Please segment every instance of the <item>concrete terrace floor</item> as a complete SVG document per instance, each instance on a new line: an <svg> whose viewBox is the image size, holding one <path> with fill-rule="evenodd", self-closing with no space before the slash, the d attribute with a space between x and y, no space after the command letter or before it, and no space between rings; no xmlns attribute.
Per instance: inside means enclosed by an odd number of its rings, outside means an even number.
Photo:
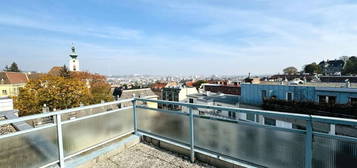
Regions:
<svg viewBox="0 0 357 168"><path fill-rule="evenodd" d="M143 143L139 143L119 153L104 160L98 162L92 167L97 168L204 168L208 167L209 168L215 168L213 166L203 163L196 161L195 163L191 163L188 157L184 156L162 149Z"/></svg>

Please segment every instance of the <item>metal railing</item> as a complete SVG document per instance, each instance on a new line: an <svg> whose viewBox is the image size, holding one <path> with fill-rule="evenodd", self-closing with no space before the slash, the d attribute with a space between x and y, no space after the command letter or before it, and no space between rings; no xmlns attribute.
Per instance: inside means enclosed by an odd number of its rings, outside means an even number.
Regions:
<svg viewBox="0 0 357 168"><path fill-rule="evenodd" d="M139 132L141 131L146 135L182 146L191 151L191 161L194 161L194 157L195 152L212 154L216 157L222 159L232 162L247 163L251 165L267 167L304 167L308 168L315 167L339 167L343 159L346 165L357 163L357 138L353 136L339 135L333 135L315 130L313 126L319 123L338 125L348 125L357 130L357 120L351 119L328 117L309 115L288 113L249 109L215 106L157 100L135 99L135 101L144 102L149 102L161 104L170 104L189 108L187 111L176 111L152 108L140 105L135 108L140 109L156 111L152 113L167 113L171 115L182 115L189 118L189 127L184 129L189 129L188 138L189 140L185 142L181 141L179 142L174 139L168 134L160 133L160 128L156 131L148 132L139 128ZM250 131L256 131L256 134L265 133L257 129L268 130L273 130L280 133L286 132L290 134L276 134L276 137L265 138L270 135L265 134L259 137L270 142L264 144L268 147L273 143L278 143L274 145L280 147L277 144L282 143L284 149L294 149L290 151L281 151L279 152L292 153L296 152L295 149L302 150L303 160L300 161L305 164L299 165L290 165L297 162L293 160L298 160L293 154L291 158L292 162L286 162L286 164L278 165L282 162L277 161L278 164L264 164L265 161L269 161L271 156L276 155L268 152L263 154L269 157L258 161L259 155L255 155L248 147L244 154L236 151L226 153L217 147L211 147L223 142L225 138L220 138L219 131L226 131L231 128L239 132L243 130L241 126L256 128ZM200 108L249 114L275 118L285 118L289 120L299 120L305 122L305 129L289 128L278 127L245 120L224 118L215 116L203 116L198 114L194 114L192 109L196 109ZM214 132L213 137L206 136L207 134L200 135L202 130L196 127L205 127L214 126L222 129L215 132L214 129L208 131ZM303 142L297 143L298 139L290 139L288 143L278 142L288 135L299 136L303 136ZM203 141L211 141L214 145L209 145L195 144L197 138L203 139ZM252 155L249 160L238 157L244 155ZM236 142L232 141L228 146L234 148ZM233 130L230 134L235 134L235 136L241 136ZM237 150L243 150L242 145L238 145ZM150 128L145 128L148 130L155 130L155 126ZM233 127L227 128L229 122L231 127L237 125L238 128ZM324 152L332 153L326 157ZM226 125L219 127L221 123L227 123ZM248 145L256 145L248 143L242 143ZM162 124L167 127L168 123ZM141 113L146 113L150 111L144 111ZM258 143L265 143L258 140ZM241 134L247 135L247 132ZM245 140L249 141L249 137ZM217 121L214 123L211 121ZM159 125L158 127L164 127ZM279 140L278 136L281 136ZM236 139L238 142L240 139Z"/></svg>
<svg viewBox="0 0 357 168"><path fill-rule="evenodd" d="M21 117L15 119L3 120L0 121L0 126L8 124L19 123L23 122L25 125L27 121L49 117L53 117L55 122L31 129L21 130L16 132L3 135L0 135L0 167L46 167L50 165L57 164L61 167L65 165L64 161L75 156L108 142L119 138L134 132L133 128L125 128L121 125L114 125L112 120L109 126L117 126L122 127L118 129L110 127L106 128L102 126L108 126L108 125L101 123L95 123L102 118L116 120L114 117L126 113L127 120L129 119L128 114L132 115L132 106L128 107L119 108L118 104L130 102L135 99L127 99L118 101L99 104L57 111ZM73 119L66 118L66 115L74 112L77 113L88 113L88 115L85 114L81 117ZM88 131L88 129L93 129L92 137L80 132L82 130ZM113 129L108 133L101 135L100 132L105 132L106 129ZM99 132L95 132L95 127L100 127ZM130 123L122 121L128 125L130 125ZM73 139L79 139L82 141L77 141ZM31 154L31 158L27 156ZM25 158L28 160L20 160ZM84 138L80 136L87 136Z"/></svg>
<svg viewBox="0 0 357 168"><path fill-rule="evenodd" d="M344 164L357 163L357 138L352 136L333 135L314 130L314 123L320 123L342 125L357 126L357 120L278 112L195 104L136 98L124 100L46 113L22 117L15 119L0 121L0 125L15 123L52 116L56 118L54 123L36 128L16 132L0 136L0 148L4 148L4 144L8 146L7 150L15 150L10 147L18 148L29 143L29 148L37 148L35 154L42 150L47 155L54 153L52 158L34 158L33 162L37 162L42 165L35 164L34 167L43 167L57 163L63 168L65 160L115 139L132 133L152 137L190 150L192 163L195 159L195 153L201 153L224 160L229 162L255 166L278 167L338 167L341 151L344 158ZM201 108L268 117L286 118L290 120L298 120L306 122L305 129L284 128L238 119L221 118L213 116L204 116L195 114L193 109ZM63 119L65 115L74 112L117 105L126 102L132 102L134 106L121 108L104 108L101 112L74 119ZM174 111L149 107L148 103L169 104L186 107L189 111ZM6 154L21 153L17 150L6 153L6 150L0 150L0 156L7 160ZM46 146L43 150L38 143L50 142ZM106 134L95 140L90 135L98 137L98 133ZM9 161L0 160L0 164L10 164ZM18 141L18 145L9 145ZM21 164L16 166L20 168ZM55 131L55 135L51 134ZM327 158L331 160L323 160ZM5 165L11 167L13 165Z"/></svg>

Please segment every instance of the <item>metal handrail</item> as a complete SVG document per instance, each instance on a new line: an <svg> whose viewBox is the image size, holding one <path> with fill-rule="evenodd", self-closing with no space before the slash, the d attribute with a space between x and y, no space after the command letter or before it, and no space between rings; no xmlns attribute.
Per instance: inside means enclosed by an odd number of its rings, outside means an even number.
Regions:
<svg viewBox="0 0 357 168"><path fill-rule="evenodd" d="M20 117L15 119L1 120L0 122L0 126L2 125L14 123L24 121L30 120L47 117L52 116L60 115L72 112L89 109L105 106L109 105L113 105L121 103L129 102L133 101L133 98L129 99L128 99L116 101L99 104L85 106L62 110L58 111L42 113L43 114L37 114L26 116Z"/></svg>
<svg viewBox="0 0 357 168"><path fill-rule="evenodd" d="M340 118L319 116L313 115L298 114L294 114L283 112L277 112L262 110L258 110L239 108L225 107L219 106L201 105L189 103L173 102L171 101L153 100L137 98L133 101L151 102L163 104L170 104L175 105L184 106L189 108L190 128L190 134L191 142L190 140L191 161L194 161L195 153L194 154L195 149L196 151L193 138L194 132L193 126L193 117L200 117L192 114L192 108L202 108L219 110L226 111L238 112L247 113L258 115L289 118L304 120L306 121L306 129L300 132L305 134L305 168L312 168L313 142L313 135L321 136L325 136L331 138L339 138L355 142L356 138L334 135L330 135L322 133L314 132L313 129L313 122L322 122L332 124L357 125L357 120L351 119ZM283 131L290 131L295 129L283 129ZM209 117L206 119L218 119L213 117ZM270 129L275 129L279 127L271 127ZM237 120L237 124L243 124ZM257 127L257 125L252 125L250 126ZM225 119L221 119L222 121L226 121ZM139 108L142 106L138 106Z"/></svg>
<svg viewBox="0 0 357 168"><path fill-rule="evenodd" d="M228 111L268 116L280 117L296 119L305 120L307 124L306 130L297 130L285 128L281 128L282 131L291 131L303 134L306 134L305 139L305 167L310 168L312 165L312 145L313 135L334 138L339 138L356 142L357 138L347 137L336 135L329 135L324 133L314 132L312 126L312 122L321 122L330 124L357 125L357 120L353 119L319 116L314 115L296 114L281 112L240 108L216 106L187 103L147 99L150 97L142 98L135 98L134 98L87 106L46 113L39 114L12 119L0 121L0 125L9 124L29 120L52 116L56 116L56 123L43 127L36 128L0 136L2 138L0 139L18 135L24 132L28 133L49 127L57 126L58 141L59 149L59 163L62 168L64 165L64 159L67 159L63 156L62 125L71 122L76 122L83 119L96 117L132 108L133 109L134 127L134 133L140 135L137 126L138 125L136 108L144 108L154 110L153 108L146 107L141 105L137 105L137 101L176 105L188 107L190 113L174 112L171 114L178 114L186 116L190 118L190 146L188 146L191 151L191 161L195 161L195 151L196 151L194 143L194 122L193 118L202 117L206 119L231 122L234 122L238 124L245 124L254 127L263 127L269 129L275 129L279 127L261 125L237 120L223 119L212 117L208 117L196 115L192 112L194 108L202 108L226 111ZM61 115L77 111L118 104L127 102L133 102L132 106L91 115L72 120L65 121L61 121ZM171 112L173 111L156 109L161 112Z"/></svg>
<svg viewBox="0 0 357 168"><path fill-rule="evenodd" d="M206 105L187 103L168 101L160 100L156 100L139 98L135 98L135 100L140 101L147 102L151 102L163 104L170 104L183 106L195 108L202 108L219 110L226 111L239 112L244 113L257 114L267 116L279 117L290 118L295 119L310 120L317 122L321 122L333 124L355 125L357 126L357 120L355 119L351 119L332 117L320 116L316 115L298 114L291 113L285 112L280 112L264 110L248 109L244 108L230 107L214 106L210 105Z"/></svg>

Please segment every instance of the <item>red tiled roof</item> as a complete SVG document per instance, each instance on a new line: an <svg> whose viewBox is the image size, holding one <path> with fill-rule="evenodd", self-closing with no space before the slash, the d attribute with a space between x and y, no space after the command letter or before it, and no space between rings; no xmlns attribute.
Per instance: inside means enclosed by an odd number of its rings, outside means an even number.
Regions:
<svg viewBox="0 0 357 168"><path fill-rule="evenodd" d="M186 86L191 87L193 87L193 82L192 81L188 81L187 83L186 81Z"/></svg>
<svg viewBox="0 0 357 168"><path fill-rule="evenodd" d="M154 89L160 89L164 88L167 84L168 83L156 83L151 87Z"/></svg>
<svg viewBox="0 0 357 168"><path fill-rule="evenodd" d="M52 67L50 71L49 70L48 74L56 76L59 76L61 71L63 67L57 66L53 66L55 67Z"/></svg>
<svg viewBox="0 0 357 168"><path fill-rule="evenodd" d="M26 83L28 82L28 78L27 78L26 74L19 72L3 72L3 75L2 76L6 78L4 79L6 83L13 84Z"/></svg>

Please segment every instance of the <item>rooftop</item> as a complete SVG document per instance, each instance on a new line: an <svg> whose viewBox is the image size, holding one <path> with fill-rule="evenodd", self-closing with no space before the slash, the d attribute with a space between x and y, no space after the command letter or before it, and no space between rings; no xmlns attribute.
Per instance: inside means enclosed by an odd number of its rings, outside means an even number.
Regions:
<svg viewBox="0 0 357 168"><path fill-rule="evenodd" d="M26 83L28 82L28 78L26 74L25 73L17 72L0 72L0 81L3 80L4 80L5 85L6 84L15 84Z"/></svg>
<svg viewBox="0 0 357 168"><path fill-rule="evenodd" d="M224 103L231 104L235 105L235 104L239 103L239 96L235 95L224 94L218 93L205 93L207 94L201 93L195 93L197 94L193 94L187 95L187 97L196 98L199 100L204 101L211 101Z"/></svg>

